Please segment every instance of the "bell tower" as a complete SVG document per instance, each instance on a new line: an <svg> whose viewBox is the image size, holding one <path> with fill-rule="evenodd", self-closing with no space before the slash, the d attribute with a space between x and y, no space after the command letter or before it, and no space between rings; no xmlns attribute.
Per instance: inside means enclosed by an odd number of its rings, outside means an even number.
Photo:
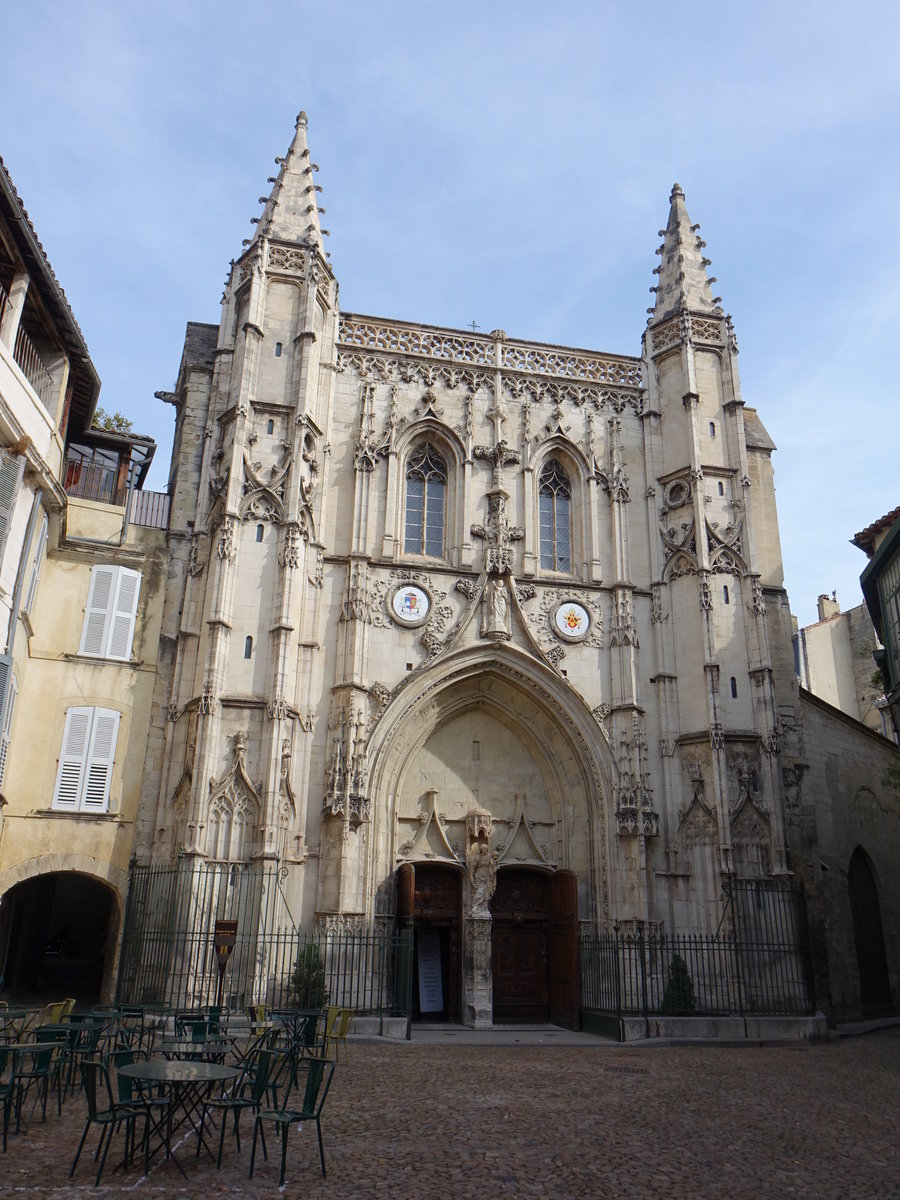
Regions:
<svg viewBox="0 0 900 1200"><path fill-rule="evenodd" d="M672 188L668 221L663 231L655 298L642 344L647 386L645 445L652 581L652 616L658 668L654 679L658 702L661 764L667 801L663 832L667 874L693 881L691 912L674 915L703 921L703 890L710 904L718 895L717 876L766 876L786 870L777 706L769 639L767 592L783 594L777 531L769 454L774 447L754 410L747 410L741 397L734 329L711 285L704 242L688 215L681 186Z"/></svg>
<svg viewBox="0 0 900 1200"><path fill-rule="evenodd" d="M176 406L176 434L171 485L173 564L165 619L175 640L153 854L241 864L267 859L289 864L304 861L311 691L317 667L315 649L323 576L322 509L327 487L327 440L337 319L337 285L324 252L316 171L307 142L307 116L300 112L291 144L278 166L253 234L229 269L219 327L190 325L176 391L169 399Z"/></svg>

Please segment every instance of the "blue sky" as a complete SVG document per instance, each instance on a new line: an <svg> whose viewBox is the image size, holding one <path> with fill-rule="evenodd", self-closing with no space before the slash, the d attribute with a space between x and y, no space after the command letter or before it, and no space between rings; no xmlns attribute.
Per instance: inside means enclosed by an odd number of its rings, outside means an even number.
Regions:
<svg viewBox="0 0 900 1200"><path fill-rule="evenodd" d="M734 4L578 2L266 2L7 2L1 15L4 73L0 150L78 319L103 382L102 407L123 412L161 444L149 486L164 489L174 412L153 397L174 384L187 320L216 322L229 259L238 255L301 107L309 113L312 156L319 164L329 244L345 310L461 327L472 320L516 337L637 354L672 183L681 182L739 339L743 399L757 409L776 443L775 470L787 587L801 624L814 621L816 595L835 589L844 610L860 602L858 576L866 561L848 538L899 503L896 350L900 320L895 264L900 188L900 5L886 2Z"/></svg>

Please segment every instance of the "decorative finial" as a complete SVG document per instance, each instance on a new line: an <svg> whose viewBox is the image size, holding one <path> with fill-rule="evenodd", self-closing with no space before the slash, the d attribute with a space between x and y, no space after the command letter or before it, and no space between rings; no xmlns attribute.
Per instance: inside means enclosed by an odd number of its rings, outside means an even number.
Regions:
<svg viewBox="0 0 900 1200"><path fill-rule="evenodd" d="M302 125L306 128L308 121L308 117L306 111L301 111L298 115L296 119L296 123L295 127Z"/></svg>
<svg viewBox="0 0 900 1200"><path fill-rule="evenodd" d="M673 185L671 194L670 199L674 199L676 196L680 196L683 200L684 194L680 184L676 182Z"/></svg>

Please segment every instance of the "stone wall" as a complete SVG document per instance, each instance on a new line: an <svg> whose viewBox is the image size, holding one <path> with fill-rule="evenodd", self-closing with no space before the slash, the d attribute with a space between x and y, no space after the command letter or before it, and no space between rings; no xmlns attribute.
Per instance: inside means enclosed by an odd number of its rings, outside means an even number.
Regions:
<svg viewBox="0 0 900 1200"><path fill-rule="evenodd" d="M900 858L900 792L884 781L890 766L900 767L900 753L894 745L806 691L800 691L806 761L798 786L785 789L793 869L803 881L807 895L818 1006L835 1020L861 1016L859 974L848 884L848 870L854 850L861 849L869 862L877 886L892 995L895 1004L900 993L900 888L895 867Z"/></svg>

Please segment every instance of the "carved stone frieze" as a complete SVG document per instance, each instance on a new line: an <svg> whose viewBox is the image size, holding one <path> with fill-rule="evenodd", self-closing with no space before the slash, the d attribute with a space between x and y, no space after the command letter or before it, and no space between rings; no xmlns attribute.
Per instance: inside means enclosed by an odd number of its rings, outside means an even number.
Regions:
<svg viewBox="0 0 900 1200"><path fill-rule="evenodd" d="M366 919L363 913L323 913L316 916L316 927L318 931L328 935L357 934L365 932L366 928Z"/></svg>

